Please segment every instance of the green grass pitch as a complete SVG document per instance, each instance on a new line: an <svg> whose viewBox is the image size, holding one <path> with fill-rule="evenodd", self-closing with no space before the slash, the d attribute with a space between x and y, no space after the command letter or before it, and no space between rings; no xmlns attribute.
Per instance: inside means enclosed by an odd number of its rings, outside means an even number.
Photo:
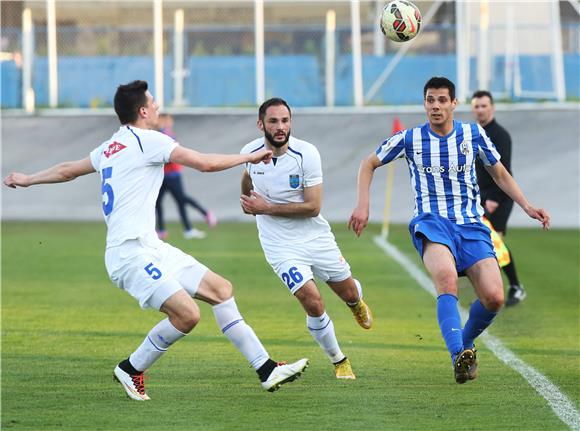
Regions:
<svg viewBox="0 0 580 431"><path fill-rule="evenodd" d="M218 329L209 306L201 304L202 320L190 335L175 345L148 373L147 387L152 402L140 403L129 400L111 375L115 364L133 350L162 315L153 311L141 311L137 303L108 280L103 261L105 226L101 223L4 223L2 227L2 364L1 401L2 429L43 430L346 430L507 429L538 430L567 429L541 397L522 377L480 346L480 378L461 386L454 383L450 362L436 323L434 300L400 267L382 253L371 240L379 228L372 225L359 240L340 223L333 227L338 243L365 290L365 298L375 314L375 327L367 332L357 326L349 311L325 285L319 284L343 350L349 356L358 379L354 381L336 381L331 365L306 330L304 313L264 261L254 224L222 224L204 240L182 240L176 225L170 226L170 241L233 282L239 308L275 360L292 360L307 356L312 363L301 379L272 394L263 391L254 372ZM519 306L503 311L490 331L523 360L550 379L578 407L580 399L579 230L510 230L508 239L529 297ZM416 258L404 226L394 226L390 240L411 257ZM463 280L459 295L465 308L473 298L472 291Z"/></svg>

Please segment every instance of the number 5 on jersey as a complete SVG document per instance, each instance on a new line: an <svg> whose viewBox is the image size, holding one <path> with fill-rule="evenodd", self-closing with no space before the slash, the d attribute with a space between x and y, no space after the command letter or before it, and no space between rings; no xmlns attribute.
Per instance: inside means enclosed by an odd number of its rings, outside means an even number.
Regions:
<svg viewBox="0 0 580 431"><path fill-rule="evenodd" d="M162 276L162 272L157 268L152 265L154 265L151 261L144 269L151 277L153 280L157 280Z"/></svg>
<svg viewBox="0 0 580 431"><path fill-rule="evenodd" d="M112 177L112 167L105 168L101 170L102 181L102 194L106 196L106 203L105 200L105 196L103 199L103 203L102 205L105 216L107 216L112 212L114 203L114 193L111 185L106 181Z"/></svg>

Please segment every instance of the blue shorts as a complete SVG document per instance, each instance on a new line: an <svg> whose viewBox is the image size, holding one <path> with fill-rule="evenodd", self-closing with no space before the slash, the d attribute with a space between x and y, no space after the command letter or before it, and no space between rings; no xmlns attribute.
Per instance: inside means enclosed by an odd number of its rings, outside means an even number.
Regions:
<svg viewBox="0 0 580 431"><path fill-rule="evenodd" d="M413 243L422 259L423 255L423 239L426 238L431 242L443 244L448 247L454 258L457 271L460 274L477 262L483 259L491 257L496 258L491 240L490 231L482 222L470 223L462 225L457 224L441 216L431 213L424 213L411 220L409 225L409 229Z"/></svg>

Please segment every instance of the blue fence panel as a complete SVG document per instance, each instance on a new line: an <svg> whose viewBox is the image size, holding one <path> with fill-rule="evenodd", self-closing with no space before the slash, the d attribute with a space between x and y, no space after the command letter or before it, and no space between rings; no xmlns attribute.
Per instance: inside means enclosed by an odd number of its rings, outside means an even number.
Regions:
<svg viewBox="0 0 580 431"><path fill-rule="evenodd" d="M580 56L577 54L565 54L564 57L565 80L566 92L566 96L569 98L580 99Z"/></svg>
<svg viewBox="0 0 580 431"><path fill-rule="evenodd" d="M184 84L185 98L191 106L250 106L255 104L255 61L253 56L215 56L210 57L200 56L191 56L186 63L189 74Z"/></svg>
<svg viewBox="0 0 580 431"><path fill-rule="evenodd" d="M58 62L59 84L59 105L76 107L111 106L116 87L136 79L143 79L149 81L151 93L155 95L153 58L147 56L131 57L102 56L98 57L73 57L61 56ZM189 75L185 79L184 96L190 106L255 106L255 61L253 56L213 56L209 57L189 57L187 64ZM266 58L266 97L276 96L285 98L292 106L322 106L324 102L324 86L321 67L316 56L272 56ZM444 75L455 81L456 75L455 55L419 55L404 58L370 104L411 104L422 103L422 89L426 80L435 75ZM520 56L520 65L522 88L526 91L553 91L549 56ZM22 70L12 61L0 62L1 83L0 103L3 108L21 108ZM353 105L352 60L348 54L338 58L336 70L336 105ZM46 57L35 57L33 78L37 107L48 106L48 66ZM568 98L580 98L580 57L575 54L565 54L564 59L566 94ZM363 83L365 94L393 57L364 56L363 61ZM505 57L495 56L492 66L492 93L504 92ZM173 99L172 57L166 57L164 61L165 79L165 103L169 106ZM477 63L475 58L470 58L470 89L477 86Z"/></svg>
<svg viewBox="0 0 580 431"><path fill-rule="evenodd" d="M413 104L422 103L423 97L422 90L426 81L433 76L445 76L452 80L456 78L456 63L454 55L422 55L420 56L410 56L402 59L395 70L380 89L370 104ZM353 87L352 59L350 55L343 55L338 58L336 70L336 81L335 85L336 105L350 105L354 104ZM367 92L394 56L389 55L384 57L364 56L362 69L363 77L363 93Z"/></svg>
<svg viewBox="0 0 580 431"><path fill-rule="evenodd" d="M22 77L21 68L18 67L14 61L2 61L0 64L0 76L1 80L0 93L0 106L3 108L18 108L22 107Z"/></svg>
<svg viewBox="0 0 580 431"><path fill-rule="evenodd" d="M549 55L523 55L519 57L519 61L521 74L521 86L523 91L554 92L554 82L552 74L551 60Z"/></svg>
<svg viewBox="0 0 580 431"><path fill-rule="evenodd" d="M137 79L147 80L149 84L150 91L155 95L154 72L154 62L152 57L148 56L123 57L109 56L87 57L77 57L61 56L58 60L58 73L59 77L58 100L60 106L86 107L95 106L112 106L114 94L118 85L127 83ZM37 106L48 106L48 62L46 57L36 57L34 65L34 88ZM166 58L164 63L165 75L164 83L166 98L172 99L171 76L171 60Z"/></svg>
<svg viewBox="0 0 580 431"><path fill-rule="evenodd" d="M323 84L320 78L320 73L318 61L315 56L303 55L297 55L295 56L281 56L267 57L265 61L266 79L266 97L281 97L287 101L290 106L320 106L325 104Z"/></svg>
<svg viewBox="0 0 580 431"><path fill-rule="evenodd" d="M185 86L185 97L191 106L255 106L255 56L196 56L189 58L187 65L189 73ZM285 98L291 106L314 106L323 104L322 85L320 81L317 59L313 56L299 55L301 56L284 56L266 57L265 62L266 88L266 98L275 96Z"/></svg>

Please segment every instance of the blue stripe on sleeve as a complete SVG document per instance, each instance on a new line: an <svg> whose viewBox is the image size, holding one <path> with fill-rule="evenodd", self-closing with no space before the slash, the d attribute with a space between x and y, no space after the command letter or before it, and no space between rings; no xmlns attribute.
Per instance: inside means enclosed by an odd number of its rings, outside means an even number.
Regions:
<svg viewBox="0 0 580 431"><path fill-rule="evenodd" d="M481 156L480 159L486 164L495 165L499 159L495 157L494 153L491 148L495 149L495 145L489 139L489 145L486 141L481 132L477 124L471 124L472 133L474 137L472 140L476 151L475 155L480 155L479 149L481 148L484 156L487 160L483 160Z"/></svg>
<svg viewBox="0 0 580 431"><path fill-rule="evenodd" d="M403 133L400 132L386 139L377 149L375 153L379 158L383 165L388 163L395 159L401 155L405 148L405 141ZM381 159L381 154L385 149L387 150L384 156ZM395 146L391 146L394 142Z"/></svg>

